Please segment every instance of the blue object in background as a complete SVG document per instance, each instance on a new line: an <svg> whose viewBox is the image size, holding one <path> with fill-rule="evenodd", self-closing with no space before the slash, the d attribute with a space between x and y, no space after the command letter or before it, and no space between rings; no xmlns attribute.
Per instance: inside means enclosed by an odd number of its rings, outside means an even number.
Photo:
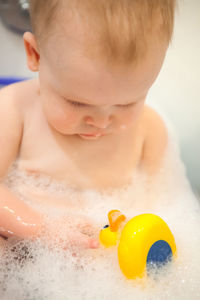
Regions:
<svg viewBox="0 0 200 300"><path fill-rule="evenodd" d="M22 81L26 80L29 78L14 77L0 77L0 87L1 87L11 84Z"/></svg>

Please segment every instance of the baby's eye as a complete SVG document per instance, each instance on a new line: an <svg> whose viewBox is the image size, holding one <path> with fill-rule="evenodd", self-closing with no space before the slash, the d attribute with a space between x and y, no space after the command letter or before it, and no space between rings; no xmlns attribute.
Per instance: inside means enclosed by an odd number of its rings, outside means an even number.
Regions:
<svg viewBox="0 0 200 300"><path fill-rule="evenodd" d="M87 104L82 103L71 100L67 100L70 104L74 106L83 107L87 106Z"/></svg>
<svg viewBox="0 0 200 300"><path fill-rule="evenodd" d="M123 108L127 108L132 106L136 103L132 102L134 103L131 103L123 105L117 105L117 107Z"/></svg>

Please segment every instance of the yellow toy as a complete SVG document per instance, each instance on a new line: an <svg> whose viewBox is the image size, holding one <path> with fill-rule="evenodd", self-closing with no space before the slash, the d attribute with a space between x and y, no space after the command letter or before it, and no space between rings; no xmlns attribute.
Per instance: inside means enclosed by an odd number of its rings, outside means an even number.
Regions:
<svg viewBox="0 0 200 300"><path fill-rule="evenodd" d="M106 225L100 232L99 236L101 244L107 247L118 245L118 255L119 265L124 275L129 279L134 279L138 277L142 277L146 275L147 266L152 265L161 266L171 260L173 256L176 256L176 246L174 238L168 226L159 216L152 214L141 214L129 220L123 228L124 222L127 218L118 210L113 210L108 213L109 225Z"/></svg>

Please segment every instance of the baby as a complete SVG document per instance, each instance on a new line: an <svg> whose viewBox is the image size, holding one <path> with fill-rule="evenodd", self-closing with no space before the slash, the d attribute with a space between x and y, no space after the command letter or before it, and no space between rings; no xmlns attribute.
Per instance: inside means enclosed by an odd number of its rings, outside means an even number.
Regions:
<svg viewBox="0 0 200 300"><path fill-rule="evenodd" d="M56 227L46 221L43 215L26 204L21 200L2 183L13 162L17 159L20 169L36 176L41 174L49 176L55 180L65 182L78 189L105 190L109 188L119 188L130 183L134 170L139 169L151 177L159 171L168 141L167 131L161 118L154 110L144 104L149 90L159 73L172 36L174 18L175 0L164 1L156 0L135 1L121 0L73 0L69 1L53 0L30 0L30 10L33 32L24 33L24 42L29 70L38 72L39 78L7 86L0 91L0 200L0 232L3 237L16 236L22 238L30 238L40 236L42 232L50 232L54 236ZM72 236L67 238L85 248L97 248L99 242L80 230L80 223L89 224L89 220L80 220L74 227ZM57 226L67 226L68 218L62 218Z"/></svg>

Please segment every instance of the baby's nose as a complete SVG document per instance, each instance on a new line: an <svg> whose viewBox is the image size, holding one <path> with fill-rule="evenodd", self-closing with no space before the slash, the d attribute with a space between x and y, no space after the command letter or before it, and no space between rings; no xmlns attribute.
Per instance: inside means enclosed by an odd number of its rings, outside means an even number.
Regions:
<svg viewBox="0 0 200 300"><path fill-rule="evenodd" d="M111 117L110 115L99 115L97 116L89 116L85 118L85 122L88 126L89 125L99 128L104 129L108 127L111 123L112 122Z"/></svg>

